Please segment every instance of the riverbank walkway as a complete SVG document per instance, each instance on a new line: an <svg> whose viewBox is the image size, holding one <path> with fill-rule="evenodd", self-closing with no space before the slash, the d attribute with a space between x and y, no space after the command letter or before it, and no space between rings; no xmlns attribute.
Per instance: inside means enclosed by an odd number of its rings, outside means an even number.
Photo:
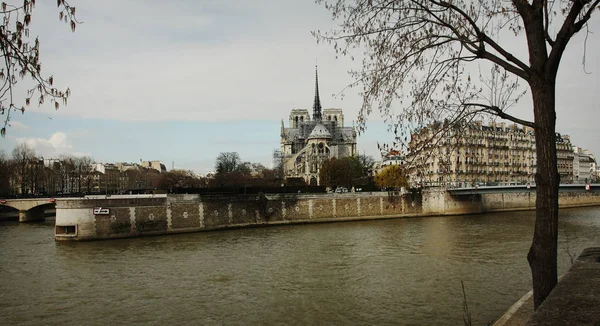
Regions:
<svg viewBox="0 0 600 326"><path fill-rule="evenodd" d="M516 326L524 325L528 326L547 325L600 325L600 246L585 249L568 272L561 277L557 285L540 307L534 313L533 308L533 296L531 291L518 301L502 316L492 326L503 326L507 325Z"/></svg>

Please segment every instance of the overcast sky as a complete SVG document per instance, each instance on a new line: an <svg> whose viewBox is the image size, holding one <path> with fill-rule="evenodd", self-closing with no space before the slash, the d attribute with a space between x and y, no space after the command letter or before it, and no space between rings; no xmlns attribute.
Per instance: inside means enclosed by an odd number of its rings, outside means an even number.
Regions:
<svg viewBox="0 0 600 326"><path fill-rule="evenodd" d="M73 34L67 25L59 22L54 1L38 1L33 15L32 34L40 37L43 72L54 75L56 85L70 87L72 94L68 106L55 111L50 105L29 107L24 115L15 115L6 138L0 140L0 148L9 153L17 142L25 141L44 157L56 157L62 154L89 155L102 162L152 160L160 160L170 167L189 169L202 173L212 169L218 152L238 151L243 160L270 165L273 150L279 147L281 119L287 120L291 108L311 108L314 90L314 65L318 62L322 107L343 107L347 126L356 119L361 102L356 90L347 91L344 99L333 97L352 81L347 72L358 65L346 58L337 59L331 45L317 44L310 31L327 30L334 26L327 11L310 0L261 1L257 0L181 0L175 1L143 0L70 0L77 9L77 17L83 22ZM587 75L582 69L583 37L574 39L563 59L557 85L557 131L571 135L574 144L600 154L598 125L600 118L598 95L600 70L598 63L600 41L596 33L588 38ZM374 117L366 133L357 139L360 152L376 156L378 143L392 140L384 124ZM512 110L519 117L531 119L531 101L529 95ZM598 16L594 17L590 27L592 31L600 27Z"/></svg>

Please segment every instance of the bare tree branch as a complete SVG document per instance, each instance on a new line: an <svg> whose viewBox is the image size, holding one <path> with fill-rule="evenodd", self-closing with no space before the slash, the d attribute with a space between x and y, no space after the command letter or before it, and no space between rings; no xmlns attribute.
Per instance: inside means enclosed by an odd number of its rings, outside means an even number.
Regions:
<svg viewBox="0 0 600 326"><path fill-rule="evenodd" d="M4 16L0 24L0 53L4 60L4 68L0 70L0 80L3 80L0 90L0 114L5 115L4 125L0 130L0 135L5 136L7 126L10 126L11 116L12 111L18 111L25 112L25 106L30 105L31 97L37 95L38 105L42 105L48 100L52 103L55 109L59 108L61 103L66 106L70 92L68 88L64 91L58 90L54 85L54 76L45 77L42 73L40 58L40 44L37 38L32 42L29 41L29 26L31 22L35 4L35 0L23 0L21 7L4 3L0 4L0 15ZM72 32L80 22L75 17L76 9L65 0L58 0L57 5L59 9L59 19L70 25ZM33 82L31 87L26 87L27 91L24 105L17 104L20 100L20 96L13 95L13 88L18 82L23 80L26 76L31 77Z"/></svg>

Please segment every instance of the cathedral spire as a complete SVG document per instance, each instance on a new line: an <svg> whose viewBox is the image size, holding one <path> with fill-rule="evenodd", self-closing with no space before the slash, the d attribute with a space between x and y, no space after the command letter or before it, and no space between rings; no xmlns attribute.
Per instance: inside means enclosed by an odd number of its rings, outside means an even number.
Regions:
<svg viewBox="0 0 600 326"><path fill-rule="evenodd" d="M315 82L316 80L315 87L315 94L313 106L313 120L317 120L318 121L322 120L321 107L320 99L319 94L318 79L318 75L317 66L315 66Z"/></svg>

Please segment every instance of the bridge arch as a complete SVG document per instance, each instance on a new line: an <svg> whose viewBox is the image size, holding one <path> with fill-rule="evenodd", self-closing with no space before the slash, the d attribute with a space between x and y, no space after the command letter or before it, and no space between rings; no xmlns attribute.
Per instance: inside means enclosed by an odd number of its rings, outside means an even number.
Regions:
<svg viewBox="0 0 600 326"><path fill-rule="evenodd" d="M8 205L0 204L0 220L9 220L18 219L19 210L16 208Z"/></svg>
<svg viewBox="0 0 600 326"><path fill-rule="evenodd" d="M22 222L39 221L45 219L45 210L53 208L56 206L55 202L53 198L38 198L34 199L20 199L0 200L0 205L8 207L15 209L19 211L19 221Z"/></svg>

